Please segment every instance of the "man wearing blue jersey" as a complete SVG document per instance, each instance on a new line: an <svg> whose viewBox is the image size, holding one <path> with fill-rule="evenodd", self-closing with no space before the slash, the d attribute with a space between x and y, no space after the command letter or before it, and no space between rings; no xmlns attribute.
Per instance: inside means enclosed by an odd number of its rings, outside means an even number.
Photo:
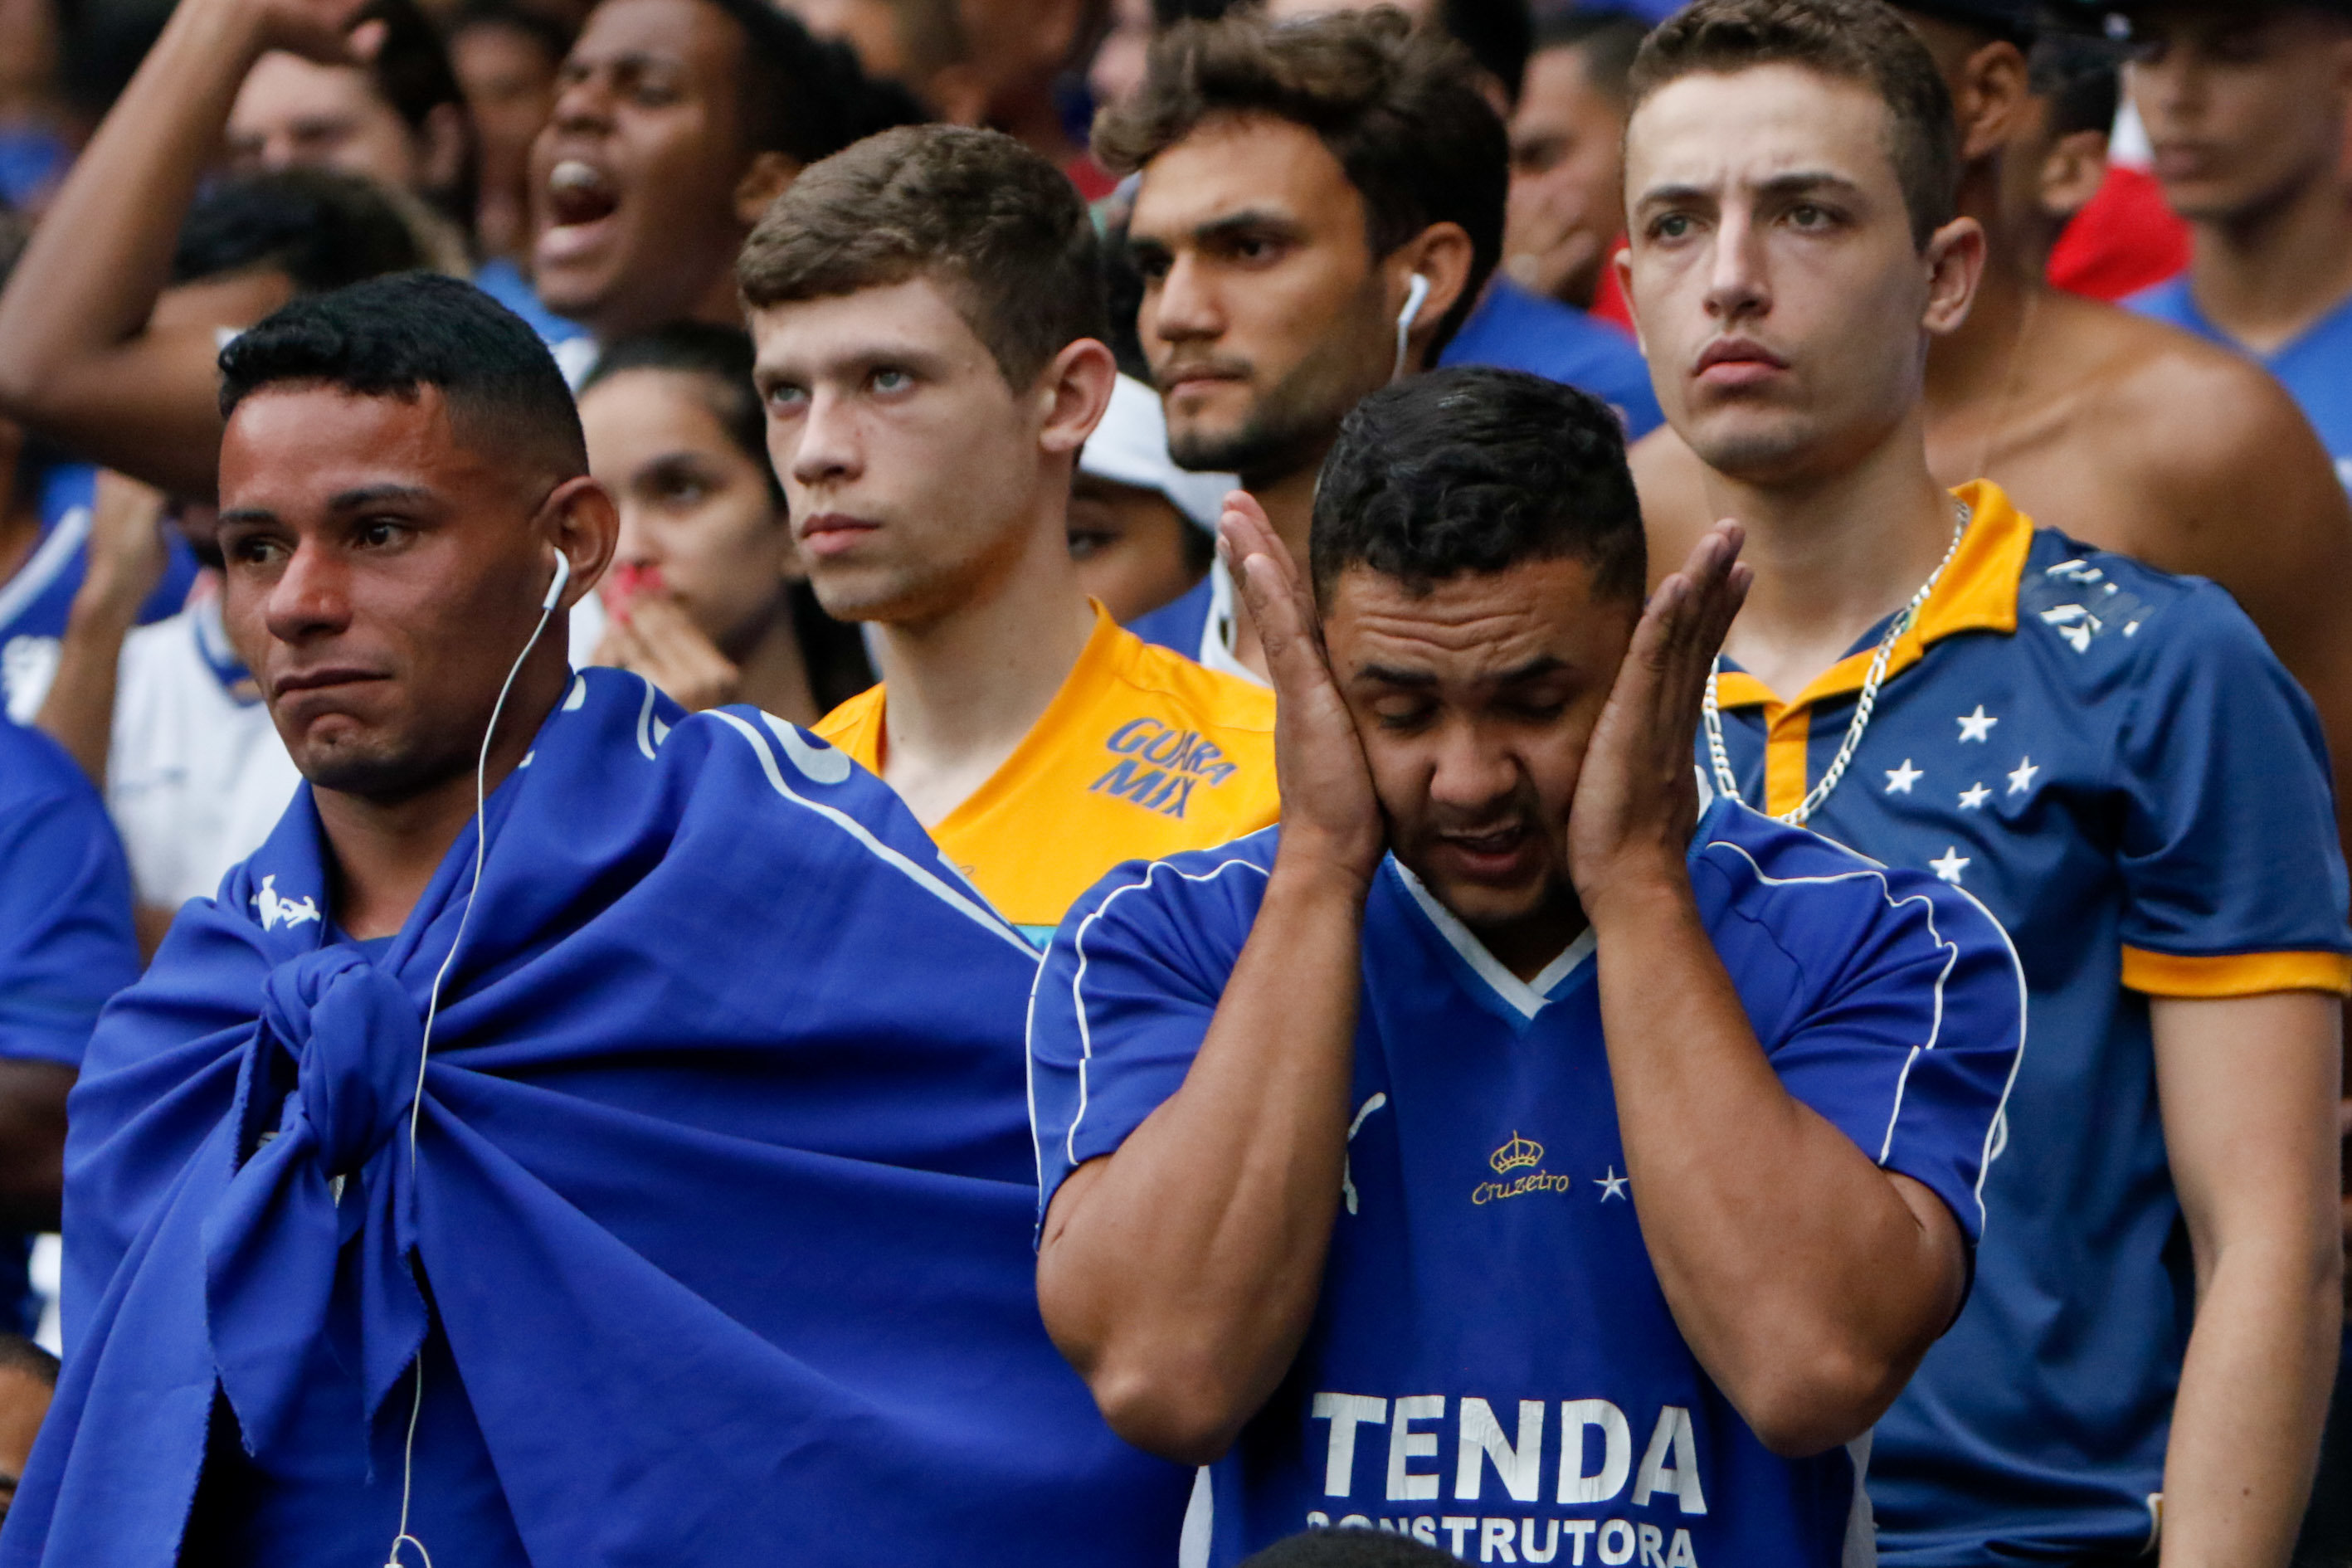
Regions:
<svg viewBox="0 0 2352 1568"><path fill-rule="evenodd" d="M1701 0L1654 33L1636 66L1629 142L1630 297L1670 423L1706 466L1711 513L1746 527L1758 575L1711 685L1697 754L1719 790L1979 897L2017 940L2032 994L2032 1036L1983 1187L1988 1226L1969 1306L1877 1429L1870 1479L1885 1558L1907 1564L2118 1561L2160 1543L2166 1563L2283 1563L2308 1483L2336 1350L2337 1002L2352 973L2326 764L2314 710L2227 595L2037 531L1989 481L1944 491L1927 467L1921 386L1929 343L1965 317L1984 249L1977 226L1953 216L1957 146L1951 101L1929 53L1879 0Z"/></svg>
<svg viewBox="0 0 2352 1568"><path fill-rule="evenodd" d="M2352 202L2345 170L2346 129L2352 121L2352 3L2341 0L2143 0L2125 6L2142 52L2130 70L2131 91L2153 145L2154 170L2168 203L2193 229L2194 249L2189 272L2128 300L2134 308L2250 354L2276 373L2303 405L2348 486L2352 486Z"/></svg>
<svg viewBox="0 0 2352 1568"><path fill-rule="evenodd" d="M137 978L142 961L132 934L130 869L98 794L61 746L40 732L0 718L0 1334L31 1335L38 1326L39 1301L31 1289L26 1268L33 1234L57 1229L62 1188L67 1100L100 1011L112 995Z"/></svg>
<svg viewBox="0 0 2352 1568"><path fill-rule="evenodd" d="M1748 583L1736 528L1708 536L1643 609L1643 542L1616 420L1598 401L1528 375L1446 370L1370 397L1345 425L1316 500L1311 597L1254 501L1229 502L1224 543L1264 633L1279 697L1284 824L1221 849L1121 868L1076 905L1056 936L1034 998L1030 1054L1045 1205L1037 1280L1046 1324L1118 1432L1150 1450L1215 1465L1215 1561L1226 1564L1304 1525L1380 1526L1480 1562L1829 1568L1868 1530L1852 1443L1864 1435L1964 1300L1981 1165L2022 1032L2022 984L2004 936L1971 899L1924 874L1886 869L1700 790L1686 752L1710 659Z"/></svg>

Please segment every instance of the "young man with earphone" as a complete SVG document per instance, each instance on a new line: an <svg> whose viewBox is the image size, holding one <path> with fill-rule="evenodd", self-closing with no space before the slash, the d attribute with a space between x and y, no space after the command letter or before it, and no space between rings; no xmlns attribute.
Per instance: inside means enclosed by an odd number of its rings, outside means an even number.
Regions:
<svg viewBox="0 0 2352 1568"><path fill-rule="evenodd" d="M887 789L807 732L744 707L688 715L633 673L567 668L561 615L612 558L618 527L558 367L527 325L466 283L412 273L297 301L223 353L225 621L306 782L268 842L180 916L150 970L104 1014L72 1100L67 1157L64 1375L0 1547L8 1563L1067 1563L1135 1568L1170 1554L1186 1479L1114 1440L1037 1325L1027 1263L1034 1197L1021 1033L1035 955L964 883Z"/></svg>
<svg viewBox="0 0 2352 1568"><path fill-rule="evenodd" d="M2313 707L2229 595L2038 528L1989 479L1945 489L1929 467L1922 387L1931 345L1965 321L1987 250L1979 225L1956 212L1960 135L1936 58L1882 0L1697 0L1651 35L1634 66L1628 136L1629 297L1668 421L1706 468L1707 515L1744 525L1756 582L1708 684L1696 760L1720 793L1982 900L2018 943L2032 1029L1981 1185L1986 1227L1969 1304L1876 1428L1869 1467L1881 1561L1922 1568L2026 1561L2284 1564L2309 1486L2341 1329L2336 1196L2340 999L2352 985L2352 937L2321 729Z"/></svg>
<svg viewBox="0 0 2352 1568"><path fill-rule="evenodd" d="M1164 403L1171 455L1185 468L1237 472L1295 556L1304 558L1316 478L1349 410L1373 390L1432 365L1474 308L1500 256L1509 177L1506 132L1460 47L1391 13L1344 14L1276 26L1255 15L1182 24L1155 43L1144 87L1102 118L1094 139L1098 159L1138 178L1126 243L1145 286L1135 328ZM1134 623L1138 635L1219 669L1265 680L1265 653L1222 562L1195 591Z"/></svg>

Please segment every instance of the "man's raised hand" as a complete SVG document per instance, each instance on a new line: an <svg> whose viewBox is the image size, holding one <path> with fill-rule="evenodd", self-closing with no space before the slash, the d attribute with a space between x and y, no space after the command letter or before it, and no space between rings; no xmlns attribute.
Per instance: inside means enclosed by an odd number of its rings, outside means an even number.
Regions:
<svg viewBox="0 0 2352 1568"><path fill-rule="evenodd" d="M1568 825L1568 853L1572 880L1589 915L1613 893L1660 875L1679 876L1697 813L1693 742L1699 729L1704 691L1717 656L1753 579L1752 570L1737 561L1745 536L1737 522L1725 521L1702 537L1683 566L1654 591L1633 636L1586 756Z"/></svg>
<svg viewBox="0 0 2352 1568"><path fill-rule="evenodd" d="M1256 627L1277 700L1276 757L1282 804L1282 851L1286 859L1304 855L1368 883L1385 848L1385 829L1355 726L1328 665L1312 595L1259 503L1244 491L1228 494L1220 521L1220 548Z"/></svg>

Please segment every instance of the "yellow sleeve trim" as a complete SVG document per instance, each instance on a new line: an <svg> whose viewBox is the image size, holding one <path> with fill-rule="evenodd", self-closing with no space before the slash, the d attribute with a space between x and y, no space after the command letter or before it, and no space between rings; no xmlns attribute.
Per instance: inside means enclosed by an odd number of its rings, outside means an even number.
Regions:
<svg viewBox="0 0 2352 1568"><path fill-rule="evenodd" d="M2197 999L2226 998L2289 991L2317 991L2340 995L2352 994L2352 955L2321 952L2275 952L2191 957L2159 953L2126 946L2122 949L2121 980L2126 988L2153 996Z"/></svg>

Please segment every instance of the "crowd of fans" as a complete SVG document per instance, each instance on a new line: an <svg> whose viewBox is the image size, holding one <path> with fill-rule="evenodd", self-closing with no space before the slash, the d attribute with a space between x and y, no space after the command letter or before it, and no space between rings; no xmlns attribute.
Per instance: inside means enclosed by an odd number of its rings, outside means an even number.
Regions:
<svg viewBox="0 0 2352 1568"><path fill-rule="evenodd" d="M802 1561L767 1531L814 1510L806 1562L931 1561L969 1535L992 1563L1809 1563L2352 1565L2341 1038L2352 703L2352 5L2343 0L0 0L0 1497L37 1494L0 1562L421 1561ZM1598 820L1578 771L1635 743L1607 677L1649 658L1691 711L1644 787L1748 807L1872 858L1832 864L1759 826L1690 845L1687 930L1636 940L1623 850L1567 827L1539 854L1487 808ZM1530 1226L1482 1251L1414 1152L1453 1119L1481 1145L1480 1193L1650 1197L1614 1241ZM502 1273L615 1244L613 1311L572 1345L498 1337ZM297 656L370 629L402 700L397 760L306 716L356 676ZM337 1101L306 1041L415 1003L413 1081ZM1616 1107L1495 1067L1558 1022L1604 922L1587 1064ZM1940 954L1928 1042L1883 1091L1822 1031L1899 1030L1921 953ZM665 779L636 816L593 803L607 762L514 724L578 711ZM667 868L709 879L709 918L635 946L611 929ZM524 1026L626 978L680 1069L595 1022ZM740 1189L848 1219L678 1228L661 1208ZM752 847L777 797L856 838L852 858ZM295 938L399 976L393 1003L295 978ZM1743 1094L1637 1081L1620 1043L1653 1032ZM1482 916L1477 889L1532 856L1567 908ZM794 1016L781 1080L710 1016ZM433 555L470 507L532 544ZM758 1248L834 1258L762 1307ZM1599 685L1541 641L1556 611L1607 654ZM740 731L769 784L693 782ZM500 1380L499 1358L569 1360L560 1396ZM1453 1015L1412 1015L1402 979L1484 990ZM1645 1368L1642 1407L1596 1398L1617 1358ZM1558 1121L1471 1131L1476 1098ZM509 830L525 777L568 814ZM572 1523L581 1485L645 1529ZM610 1168L532 1142L542 1112ZM1593 1104L1594 1170L1555 1178ZM1249 1034L1324 1042L1277 1071ZM792 1405L790 1442L761 1449L762 1398ZM1740 1149L1738 1180L1660 1148ZM662 1342L598 1373L600 1333ZM375 473L445 472L466 507ZM547 869L493 875L509 831ZM1359 1201L1413 1216L1355 1241ZM1598 1337L1565 1361L1498 1344ZM63 1230L62 1302L35 1240ZM1443 1073L1392 1043L1451 1039Z"/></svg>

